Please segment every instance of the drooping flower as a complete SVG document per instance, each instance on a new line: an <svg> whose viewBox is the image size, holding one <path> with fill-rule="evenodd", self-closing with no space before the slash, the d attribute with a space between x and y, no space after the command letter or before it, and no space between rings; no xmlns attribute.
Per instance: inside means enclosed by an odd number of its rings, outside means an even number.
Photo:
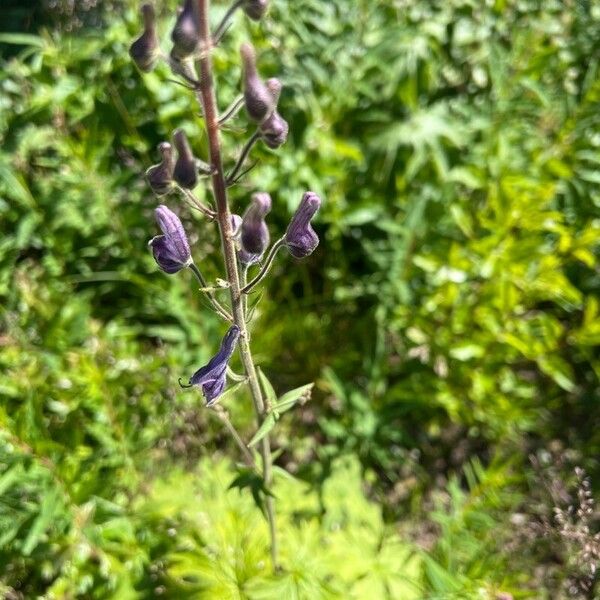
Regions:
<svg viewBox="0 0 600 600"><path fill-rule="evenodd" d="M149 246L152 248L153 256L161 270L168 274L173 274L188 266L193 262L189 245L183 226L177 215L164 205L160 205L155 210L155 214L156 220L163 234L150 239Z"/></svg>
<svg viewBox="0 0 600 600"><path fill-rule="evenodd" d="M319 243L319 238L313 229L310 221L320 207L321 203L320 197L316 194L312 192L306 192L303 197L287 229L284 240L289 251L295 258L303 258L309 255L315 250Z"/></svg>
<svg viewBox="0 0 600 600"><path fill-rule="evenodd" d="M248 255L262 255L268 246L270 239L269 231L265 221L265 216L271 211L271 198L269 194L264 192L260 192L252 195L252 199L251 203L245 212L242 220L241 231L241 247Z"/></svg>
<svg viewBox="0 0 600 600"><path fill-rule="evenodd" d="M269 148L276 149L283 145L287 139L289 128L289 126L287 122L275 109L270 116L266 118L260 127L261 138Z"/></svg>
<svg viewBox="0 0 600 600"><path fill-rule="evenodd" d="M173 176L175 161L172 146L167 142L160 143L158 148L162 156L162 161L158 164L150 167L146 172L146 177L152 190L158 195L163 195L169 192L173 187Z"/></svg>
<svg viewBox="0 0 600 600"><path fill-rule="evenodd" d="M171 37L174 45L171 54L173 58L180 60L187 58L196 52L200 39L198 28L198 20L196 10L197 0L185 0L183 8L178 15Z"/></svg>
<svg viewBox="0 0 600 600"><path fill-rule="evenodd" d="M271 114L261 123L259 130L262 139L269 148L276 149L280 147L287 139L289 128L288 123L281 116L277 110L277 106L282 89L282 85L279 79L275 78L271 78L267 80L266 85L271 95L275 107Z"/></svg>
<svg viewBox="0 0 600 600"><path fill-rule="evenodd" d="M268 7L268 0L244 0L243 9L246 14L249 18L257 21L261 19L264 15Z"/></svg>
<svg viewBox="0 0 600 600"><path fill-rule="evenodd" d="M177 158L173 172L173 179L182 187L188 189L194 189L198 181L198 174L197 163L185 133L182 129L177 129L173 135L173 142L177 151Z"/></svg>
<svg viewBox="0 0 600 600"><path fill-rule="evenodd" d="M276 106L273 96L268 87L259 76L256 63L256 54L253 46L248 43L243 43L240 50L243 66L244 99L246 111L250 119L257 123L261 123L272 113Z"/></svg>
<svg viewBox="0 0 600 600"><path fill-rule="evenodd" d="M129 51L130 56L141 71L148 72L154 68L160 54L159 42L156 28L156 24L154 8L150 3L142 4L141 11L144 23L144 30L140 37L135 40L131 45Z"/></svg>
<svg viewBox="0 0 600 600"><path fill-rule="evenodd" d="M206 400L206 405L210 407L214 404L223 391L226 383L226 374L228 363L233 353L240 334L240 329L234 324L228 331L223 339L219 350L215 356L204 366L195 372L189 380L189 385L185 386L180 383L183 387L201 386L202 392Z"/></svg>

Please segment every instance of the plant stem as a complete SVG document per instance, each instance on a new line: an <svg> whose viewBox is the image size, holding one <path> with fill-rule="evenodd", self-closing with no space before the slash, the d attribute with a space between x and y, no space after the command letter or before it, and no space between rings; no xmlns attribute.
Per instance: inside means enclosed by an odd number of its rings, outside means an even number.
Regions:
<svg viewBox="0 0 600 600"><path fill-rule="evenodd" d="M285 241L283 237L275 242L271 248L260 271L249 283L244 285L241 291L245 295L249 293L257 284L261 282L268 273L271 267L275 257L280 248L284 246Z"/></svg>
<svg viewBox="0 0 600 600"><path fill-rule="evenodd" d="M192 271L200 284L203 292L207 295L212 305L220 316L227 320L231 322L233 321L233 317L218 301L212 292L207 290L208 286L206 281L198 268L195 263L191 263L189 267Z"/></svg>
<svg viewBox="0 0 600 600"><path fill-rule="evenodd" d="M213 41L214 45L218 44L225 33L228 27L228 23L230 19L238 8L242 6L244 0L236 0L229 8L225 14L221 22L216 29L213 37Z"/></svg>
<svg viewBox="0 0 600 600"><path fill-rule="evenodd" d="M218 114L213 81L211 48L212 44L209 21L209 0L198 0L198 21L200 37L203 46L199 60L200 82L197 91L197 97L202 106L208 140L210 163L214 170L211 177L227 277L230 286L231 306L235 324L240 328L239 348L242 362L247 376L258 424L262 424L265 414L265 406L249 344L249 338L243 310L243 298L240 288L236 252L233 236L231 218L227 195L227 186L223 170L219 132ZM278 569L277 556L277 541L273 497L266 495L266 509L271 539L271 556L274 570ZM272 481L272 459L269 439L266 435L261 442L261 454L263 466L263 478L266 489L270 488Z"/></svg>
<svg viewBox="0 0 600 600"><path fill-rule="evenodd" d="M253 457L248 448L231 422L226 410L218 405L214 405L213 411L226 428L240 449L248 465L249 466L258 473L258 469Z"/></svg>
<svg viewBox="0 0 600 600"><path fill-rule="evenodd" d="M253 146L260 137L260 134L257 130L249 139L245 145L234 167L231 172L226 179L226 185L232 185L235 181L235 179Z"/></svg>

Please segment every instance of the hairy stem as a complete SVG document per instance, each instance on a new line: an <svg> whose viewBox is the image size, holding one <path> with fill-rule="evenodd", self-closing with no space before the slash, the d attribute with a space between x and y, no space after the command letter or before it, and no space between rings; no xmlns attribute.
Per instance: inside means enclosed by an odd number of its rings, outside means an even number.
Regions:
<svg viewBox="0 0 600 600"><path fill-rule="evenodd" d="M249 337L244 315L242 295L240 289L236 252L233 236L231 217L227 195L227 185L223 169L219 131L218 114L214 88L211 50L212 44L209 21L209 0L198 0L198 9L199 31L203 47L199 61L200 83L197 90L197 95L202 107L208 139L210 163L213 169L211 180L216 206L227 278L230 285L231 303L234 321L240 329L239 348L242 362L246 373L258 423L262 423L265 413L265 406L249 344ZM271 539L271 556L274 569L277 569L277 542L274 505L272 496L266 496L266 509ZM261 442L261 454L263 466L263 476L265 487L270 488L272 481L272 461L269 437L265 436Z"/></svg>

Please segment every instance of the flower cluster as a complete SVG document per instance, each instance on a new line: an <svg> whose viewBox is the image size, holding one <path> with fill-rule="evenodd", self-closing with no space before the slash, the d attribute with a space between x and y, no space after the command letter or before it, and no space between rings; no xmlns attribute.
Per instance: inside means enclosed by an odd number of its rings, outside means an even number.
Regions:
<svg viewBox="0 0 600 600"><path fill-rule="evenodd" d="M158 145L161 161L146 170L146 180L156 196L178 195L186 206L198 211L218 225L227 278L208 282L201 272L202 261L195 264L184 227L178 215L162 203L154 210L160 233L148 242L159 269L170 275L189 268L214 312L228 323L228 329L221 342L219 349L206 364L197 369L182 387L199 389L207 405L224 421L250 467L257 470L254 458L228 418L225 409L217 404L223 397L228 377L248 385L259 427L253 439L261 442L263 490L269 490L272 480L269 428L273 424L271 398L264 398L251 353L248 327L253 311L248 309L248 294L268 276L279 249L286 247L293 258L301 259L313 254L320 241L311 223L321 204L321 198L314 192L305 192L284 233L272 243L267 219L274 203L268 192L254 192L242 215L230 211L228 192L248 171L243 166L255 144L260 141L271 150L279 149L287 140L290 127L278 110L283 84L278 78L262 79L258 65L256 49L247 42L239 47L242 64L241 94L222 114L218 109L213 73L212 52L226 33L234 14L240 9L249 19L257 21L265 17L270 0L232 0L220 23L211 31L209 19L209 0L183 0L170 35L171 49L163 53L158 36L155 12L151 4L142 5L143 31L130 47L130 56L142 72L150 72L162 59L182 86L189 89L200 102L208 140L209 158L206 164L195 156L190 142L182 129L174 130L170 139ZM232 167L225 169L221 155L220 136L223 124L237 115L243 107L252 131ZM270 523L271 549L273 569L278 567L275 519L272 496L264 492L265 512ZM236 375L229 365L237 346L246 375ZM300 400L309 384L288 393ZM208 189L197 195L196 190L204 178ZM229 303L225 303L219 295L229 293Z"/></svg>

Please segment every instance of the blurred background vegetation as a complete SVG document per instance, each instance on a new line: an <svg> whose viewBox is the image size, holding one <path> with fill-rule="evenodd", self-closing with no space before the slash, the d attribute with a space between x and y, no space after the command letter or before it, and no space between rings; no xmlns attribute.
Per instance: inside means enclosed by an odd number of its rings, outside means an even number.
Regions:
<svg viewBox="0 0 600 600"><path fill-rule="evenodd" d="M193 95L167 80L167 68L141 76L126 53L138 29L137 0L3 2L0 10L0 593L6 598L425 599L597 598L595 566L600 566L597 513L588 500L600 478L600 321L598 257L600 190L600 5L593 0L273 0L268 19L256 26L240 16L215 57L223 108L240 90L239 43L250 36L259 48L264 75L281 77L285 85L280 109L292 127L289 141L277 154L257 147L259 164L232 194L233 208L241 213L252 190L272 193L271 233L283 231L303 189L314 189L326 199L317 223L322 245L303 263L279 260L258 307L253 337L257 358L278 392L315 380L313 400L282 419L275 433L279 469L274 489L280 509L284 573L269 575L265 521L245 493L230 489L237 452L196 394L180 391L176 381L204 363L217 346L223 327L202 304L187 273L171 278L158 272L145 244L156 232L152 212L157 202L143 180L144 169L157 160L156 145L180 125L192 136L196 155L207 156ZM180 207L197 259L212 279L222 274L214 227ZM250 402L240 395L225 400L245 436L253 435ZM245 139L243 116L225 139L230 161ZM176 2L156 2L166 40ZM215 22L228 5L214 1Z"/></svg>

